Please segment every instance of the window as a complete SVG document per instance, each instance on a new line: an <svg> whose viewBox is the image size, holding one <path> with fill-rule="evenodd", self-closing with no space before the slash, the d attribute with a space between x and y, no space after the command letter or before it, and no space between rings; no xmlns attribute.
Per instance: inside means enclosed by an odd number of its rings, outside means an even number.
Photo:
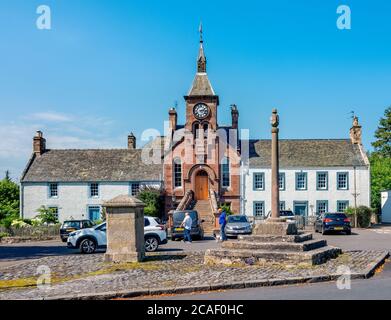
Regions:
<svg viewBox="0 0 391 320"><path fill-rule="evenodd" d="M327 212L328 210L328 201L324 200L319 200L318 202L317 200L316 207L316 213L318 214L322 214Z"/></svg>
<svg viewBox="0 0 391 320"><path fill-rule="evenodd" d="M298 172L300 173L296 173L296 190L306 190L307 188L307 173L303 172Z"/></svg>
<svg viewBox="0 0 391 320"><path fill-rule="evenodd" d="M203 130L204 138L207 139L208 135L209 127L208 123L204 123L203 126Z"/></svg>
<svg viewBox="0 0 391 320"><path fill-rule="evenodd" d="M144 218L144 227L146 227L150 225L150 222L148 218Z"/></svg>
<svg viewBox="0 0 391 320"><path fill-rule="evenodd" d="M178 158L174 160L174 186L175 188L182 187L182 164L180 159Z"/></svg>
<svg viewBox="0 0 391 320"><path fill-rule="evenodd" d="M286 210L285 209L285 201L280 201L280 203L279 207L280 211Z"/></svg>
<svg viewBox="0 0 391 320"><path fill-rule="evenodd" d="M99 197L99 184L97 183L91 183L90 186L90 197Z"/></svg>
<svg viewBox="0 0 391 320"><path fill-rule="evenodd" d="M194 139L198 139L199 137L200 128L200 124L198 123L196 123L193 125Z"/></svg>
<svg viewBox="0 0 391 320"><path fill-rule="evenodd" d="M279 190L281 191L285 190L285 173L279 173Z"/></svg>
<svg viewBox="0 0 391 320"><path fill-rule="evenodd" d="M349 205L349 201L337 201L337 212L339 213L343 213L345 212Z"/></svg>
<svg viewBox="0 0 391 320"><path fill-rule="evenodd" d="M230 185L230 165L229 160L228 158L224 158L222 162L221 168L222 174L222 187L229 187Z"/></svg>
<svg viewBox="0 0 391 320"><path fill-rule="evenodd" d="M265 174L263 173L254 173L254 190L265 190Z"/></svg>
<svg viewBox="0 0 391 320"><path fill-rule="evenodd" d="M58 207L49 207L49 208L53 213L56 217L58 221L59 216L59 212Z"/></svg>
<svg viewBox="0 0 391 320"><path fill-rule="evenodd" d="M254 202L254 216L264 216L265 212L265 206L263 201L256 201L258 202Z"/></svg>
<svg viewBox="0 0 391 320"><path fill-rule="evenodd" d="M348 180L348 173L346 172L338 172L337 175L337 189L340 190L347 190L349 189Z"/></svg>
<svg viewBox="0 0 391 320"><path fill-rule="evenodd" d="M49 197L58 197L58 184L56 183L50 183L49 186Z"/></svg>
<svg viewBox="0 0 391 320"><path fill-rule="evenodd" d="M131 193L131 196L137 196L140 190L140 183L131 183L131 189L130 187L131 191L130 189Z"/></svg>
<svg viewBox="0 0 391 320"><path fill-rule="evenodd" d="M317 172L317 190L327 190L328 188L328 173L326 172Z"/></svg>

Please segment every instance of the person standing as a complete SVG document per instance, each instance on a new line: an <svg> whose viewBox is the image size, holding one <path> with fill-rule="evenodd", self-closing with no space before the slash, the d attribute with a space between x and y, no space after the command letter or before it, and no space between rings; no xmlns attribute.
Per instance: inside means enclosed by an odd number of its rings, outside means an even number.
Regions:
<svg viewBox="0 0 391 320"><path fill-rule="evenodd" d="M185 217L181 225L181 227L184 227L184 242L188 242L190 243L192 242L191 235L192 219L190 216L189 212L186 212Z"/></svg>
<svg viewBox="0 0 391 320"><path fill-rule="evenodd" d="M226 222L227 224L226 215L227 217L225 210L224 211L221 207L218 212L220 213L219 219L220 229L220 240L222 241L226 241L227 239L225 232Z"/></svg>

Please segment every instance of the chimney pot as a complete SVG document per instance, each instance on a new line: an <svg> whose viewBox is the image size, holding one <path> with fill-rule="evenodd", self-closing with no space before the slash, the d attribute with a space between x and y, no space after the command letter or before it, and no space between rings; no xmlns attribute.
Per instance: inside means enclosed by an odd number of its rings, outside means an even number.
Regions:
<svg viewBox="0 0 391 320"><path fill-rule="evenodd" d="M362 127L359 123L358 118L359 117L355 116L353 118L353 124L350 130L350 137L352 144L357 144L361 145L362 143Z"/></svg>
<svg viewBox="0 0 391 320"><path fill-rule="evenodd" d="M136 149L136 138L132 132L128 137L128 149Z"/></svg>
<svg viewBox="0 0 391 320"><path fill-rule="evenodd" d="M42 155L46 150L46 139L43 138L43 134L42 131L37 131L36 134L33 139L33 152L38 156Z"/></svg>

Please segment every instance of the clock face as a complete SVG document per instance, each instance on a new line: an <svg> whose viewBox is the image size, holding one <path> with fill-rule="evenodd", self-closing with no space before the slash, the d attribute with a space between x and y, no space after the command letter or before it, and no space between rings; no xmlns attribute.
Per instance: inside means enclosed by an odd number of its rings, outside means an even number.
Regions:
<svg viewBox="0 0 391 320"><path fill-rule="evenodd" d="M209 114L209 109L207 105L200 103L201 104L197 104L194 108L194 114L197 119L205 119Z"/></svg>

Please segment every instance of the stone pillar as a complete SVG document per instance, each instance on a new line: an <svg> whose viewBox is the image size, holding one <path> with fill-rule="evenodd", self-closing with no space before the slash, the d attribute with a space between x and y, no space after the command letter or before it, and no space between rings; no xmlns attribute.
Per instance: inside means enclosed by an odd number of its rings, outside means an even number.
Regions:
<svg viewBox="0 0 391 320"><path fill-rule="evenodd" d="M279 208L279 146L278 139L279 127L278 129L279 121L279 117L276 109L273 109L271 119L271 123L272 127L271 131L272 135L271 148L271 185L272 183L271 190L271 219L277 219L280 217Z"/></svg>
<svg viewBox="0 0 391 320"><path fill-rule="evenodd" d="M143 260L145 255L144 238L144 203L136 198L126 195L122 195L104 203L103 205L106 209L107 229L107 251L105 255L105 261L118 263L129 262L139 262Z"/></svg>
<svg viewBox="0 0 391 320"><path fill-rule="evenodd" d="M279 209L279 161L278 136L279 128L278 130L279 121L279 117L276 109L273 109L271 119L272 132L271 151L271 165L272 169L271 190L271 216L265 221L256 225L253 233L256 235L271 235L276 236L294 235L298 233L296 224L292 221L290 221L283 217L280 218Z"/></svg>

